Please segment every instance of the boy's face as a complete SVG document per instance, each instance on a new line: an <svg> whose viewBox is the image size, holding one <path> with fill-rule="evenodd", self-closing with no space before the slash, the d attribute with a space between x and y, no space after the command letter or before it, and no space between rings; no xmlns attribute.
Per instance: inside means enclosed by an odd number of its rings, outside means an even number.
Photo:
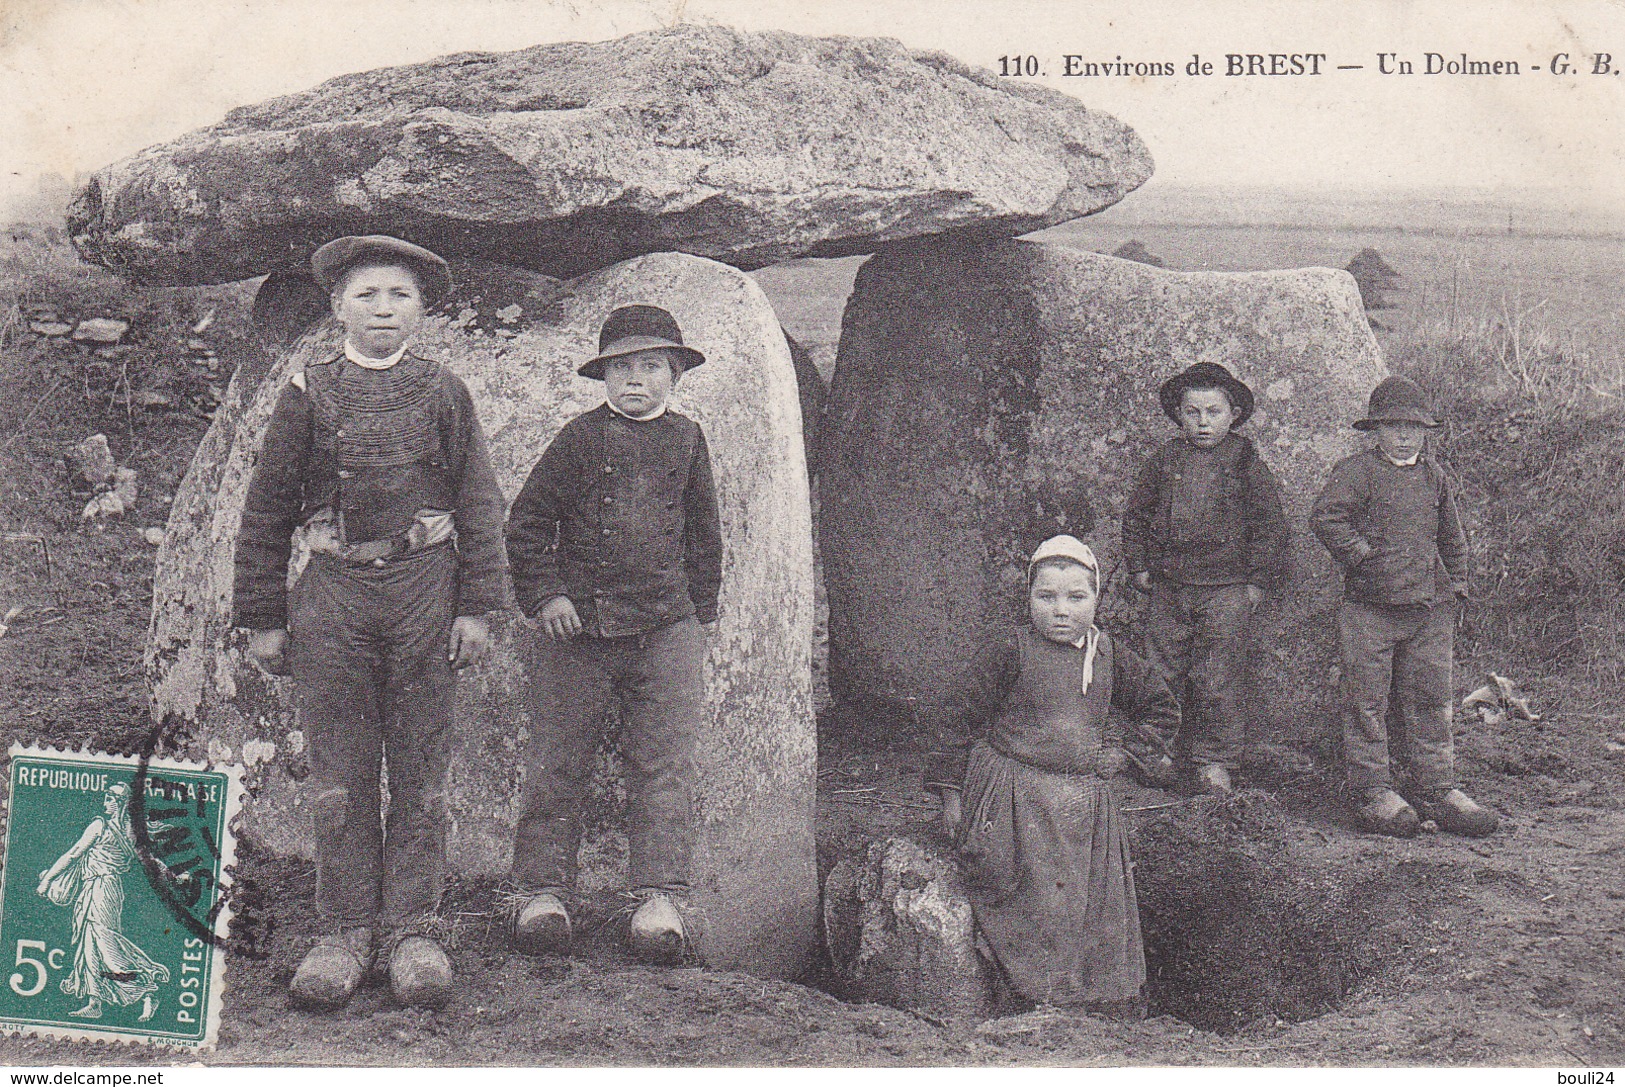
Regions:
<svg viewBox="0 0 1625 1087"><path fill-rule="evenodd" d="M1198 448L1213 448L1225 438L1234 422L1235 412L1227 394L1222 389L1188 389L1183 392L1180 407L1180 426L1186 440Z"/></svg>
<svg viewBox="0 0 1625 1087"><path fill-rule="evenodd" d="M1376 424L1373 428L1379 448L1390 460L1405 461L1419 454L1424 446L1427 428L1415 422L1397 421L1384 421Z"/></svg>
<svg viewBox="0 0 1625 1087"><path fill-rule="evenodd" d="M1087 632L1093 623L1098 602L1092 574L1083 566L1073 563L1040 566L1029 590L1030 619L1034 627L1042 636L1056 642L1075 643Z"/></svg>
<svg viewBox="0 0 1625 1087"><path fill-rule="evenodd" d="M604 362L604 380L607 398L614 407L629 416L641 417L659 410L665 403L680 374L679 364L672 358L672 353L664 348L652 348L616 357Z"/></svg>
<svg viewBox="0 0 1625 1087"><path fill-rule="evenodd" d="M333 315L345 327L348 339L359 351L371 358L386 358L400 349L417 329L424 315L424 301L416 278L410 269L396 265L364 265L350 269L332 296L331 302Z"/></svg>

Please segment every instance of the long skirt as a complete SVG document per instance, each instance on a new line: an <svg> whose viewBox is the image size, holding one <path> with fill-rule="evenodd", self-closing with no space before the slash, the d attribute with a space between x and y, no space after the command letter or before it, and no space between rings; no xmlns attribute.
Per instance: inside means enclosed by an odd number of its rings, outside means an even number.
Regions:
<svg viewBox="0 0 1625 1087"><path fill-rule="evenodd" d="M1042 771L1005 757L980 742L971 750L964 791L964 817L958 840L980 936L1012 990L1031 1001L1061 1005L1123 1005L1141 1002L1146 978L1143 945L1125 826L1109 781L1095 777Z"/></svg>
<svg viewBox="0 0 1625 1087"><path fill-rule="evenodd" d="M155 962L140 948L121 933L124 892L120 876L115 872L85 879L75 904L73 937L76 944L72 972L58 985L65 994L124 1006L136 1003L171 977L167 966Z"/></svg>

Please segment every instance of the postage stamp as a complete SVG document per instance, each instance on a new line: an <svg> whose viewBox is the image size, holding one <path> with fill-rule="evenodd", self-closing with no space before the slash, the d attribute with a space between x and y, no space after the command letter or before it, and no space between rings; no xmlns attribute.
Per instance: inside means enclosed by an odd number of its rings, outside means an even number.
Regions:
<svg viewBox="0 0 1625 1087"><path fill-rule="evenodd" d="M241 802L241 768L19 746L10 749L8 804L0 903L0 1030L57 1038L137 1042L183 1049L212 1047L220 1019L229 908L224 886L235 846L231 826Z"/></svg>

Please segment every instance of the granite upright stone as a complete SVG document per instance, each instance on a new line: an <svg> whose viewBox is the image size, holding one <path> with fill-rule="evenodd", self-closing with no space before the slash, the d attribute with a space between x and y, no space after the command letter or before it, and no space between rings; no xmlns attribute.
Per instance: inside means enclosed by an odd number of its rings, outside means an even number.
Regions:
<svg viewBox="0 0 1625 1087"><path fill-rule="evenodd" d="M495 265L455 265L459 286L449 303L426 320L415 347L446 362L471 388L503 490L511 499L541 451L566 421L602 399L602 385L574 375L575 365L595 352L599 325L613 307L638 301L668 308L709 361L680 380L672 405L704 426L712 454L725 544L720 624L710 638L706 677L708 712L697 750L699 839L694 862L695 905L705 923L701 952L710 963L776 976L796 975L814 943L818 901L812 828L816 752L811 702L812 576L810 515L795 372L776 317L755 284L744 274L705 259L657 253L567 284ZM148 671L154 687L154 711L177 746L248 766L247 833L272 850L309 853L312 827L298 787L309 766L286 682L266 680L245 658L243 637L229 628L235 534L261 431L289 374L340 344L338 327L324 318L285 347L263 383L233 382L178 494L157 566ZM448 831L452 864L465 874L506 873L519 803L523 743L537 723L524 699L527 626L504 622L491 661L459 680ZM582 879L588 891L615 886L623 845L611 818L589 837ZM309 317L307 292L277 288ZM612 783L603 783L596 808L614 808Z"/></svg>
<svg viewBox="0 0 1625 1087"><path fill-rule="evenodd" d="M854 728L908 730L957 686L978 647L1024 619L1024 559L1036 543L1033 526L1095 526L1088 534L1111 578L1101 620L1122 631L1138 604L1120 567L1119 520L1136 474L1155 446L1177 433L1158 407L1156 389L1164 379L1198 360L1223 363L1255 389L1259 409L1243 430L1283 483L1297 576L1285 599L1267 604L1256 622L1255 737L1311 739L1331 709L1332 607L1337 589L1322 549L1309 543L1304 516L1330 465L1354 446L1357 419L1369 390L1386 372L1351 278L1342 271L1311 269L1236 274L1171 272L1066 246L1020 241L974 244L942 239L893 247L863 265L848 303L822 437L820 541L830 610L831 691Z"/></svg>

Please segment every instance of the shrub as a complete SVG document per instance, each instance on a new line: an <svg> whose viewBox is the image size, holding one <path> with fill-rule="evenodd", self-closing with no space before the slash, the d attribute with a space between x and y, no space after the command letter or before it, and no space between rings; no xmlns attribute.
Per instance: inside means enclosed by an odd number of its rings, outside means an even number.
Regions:
<svg viewBox="0 0 1625 1087"><path fill-rule="evenodd" d="M1513 667L1576 670L1580 678L1621 684L1622 632L1625 627L1625 507L1618 484L1625 466L1625 436L1616 419L1621 388L1619 360L1591 351L1577 340L1532 319L1540 307L1512 315L1504 307L1452 335L1427 327L1388 344L1389 366L1426 386L1447 421L1438 444L1457 472L1475 554L1474 602L1465 650Z"/></svg>

